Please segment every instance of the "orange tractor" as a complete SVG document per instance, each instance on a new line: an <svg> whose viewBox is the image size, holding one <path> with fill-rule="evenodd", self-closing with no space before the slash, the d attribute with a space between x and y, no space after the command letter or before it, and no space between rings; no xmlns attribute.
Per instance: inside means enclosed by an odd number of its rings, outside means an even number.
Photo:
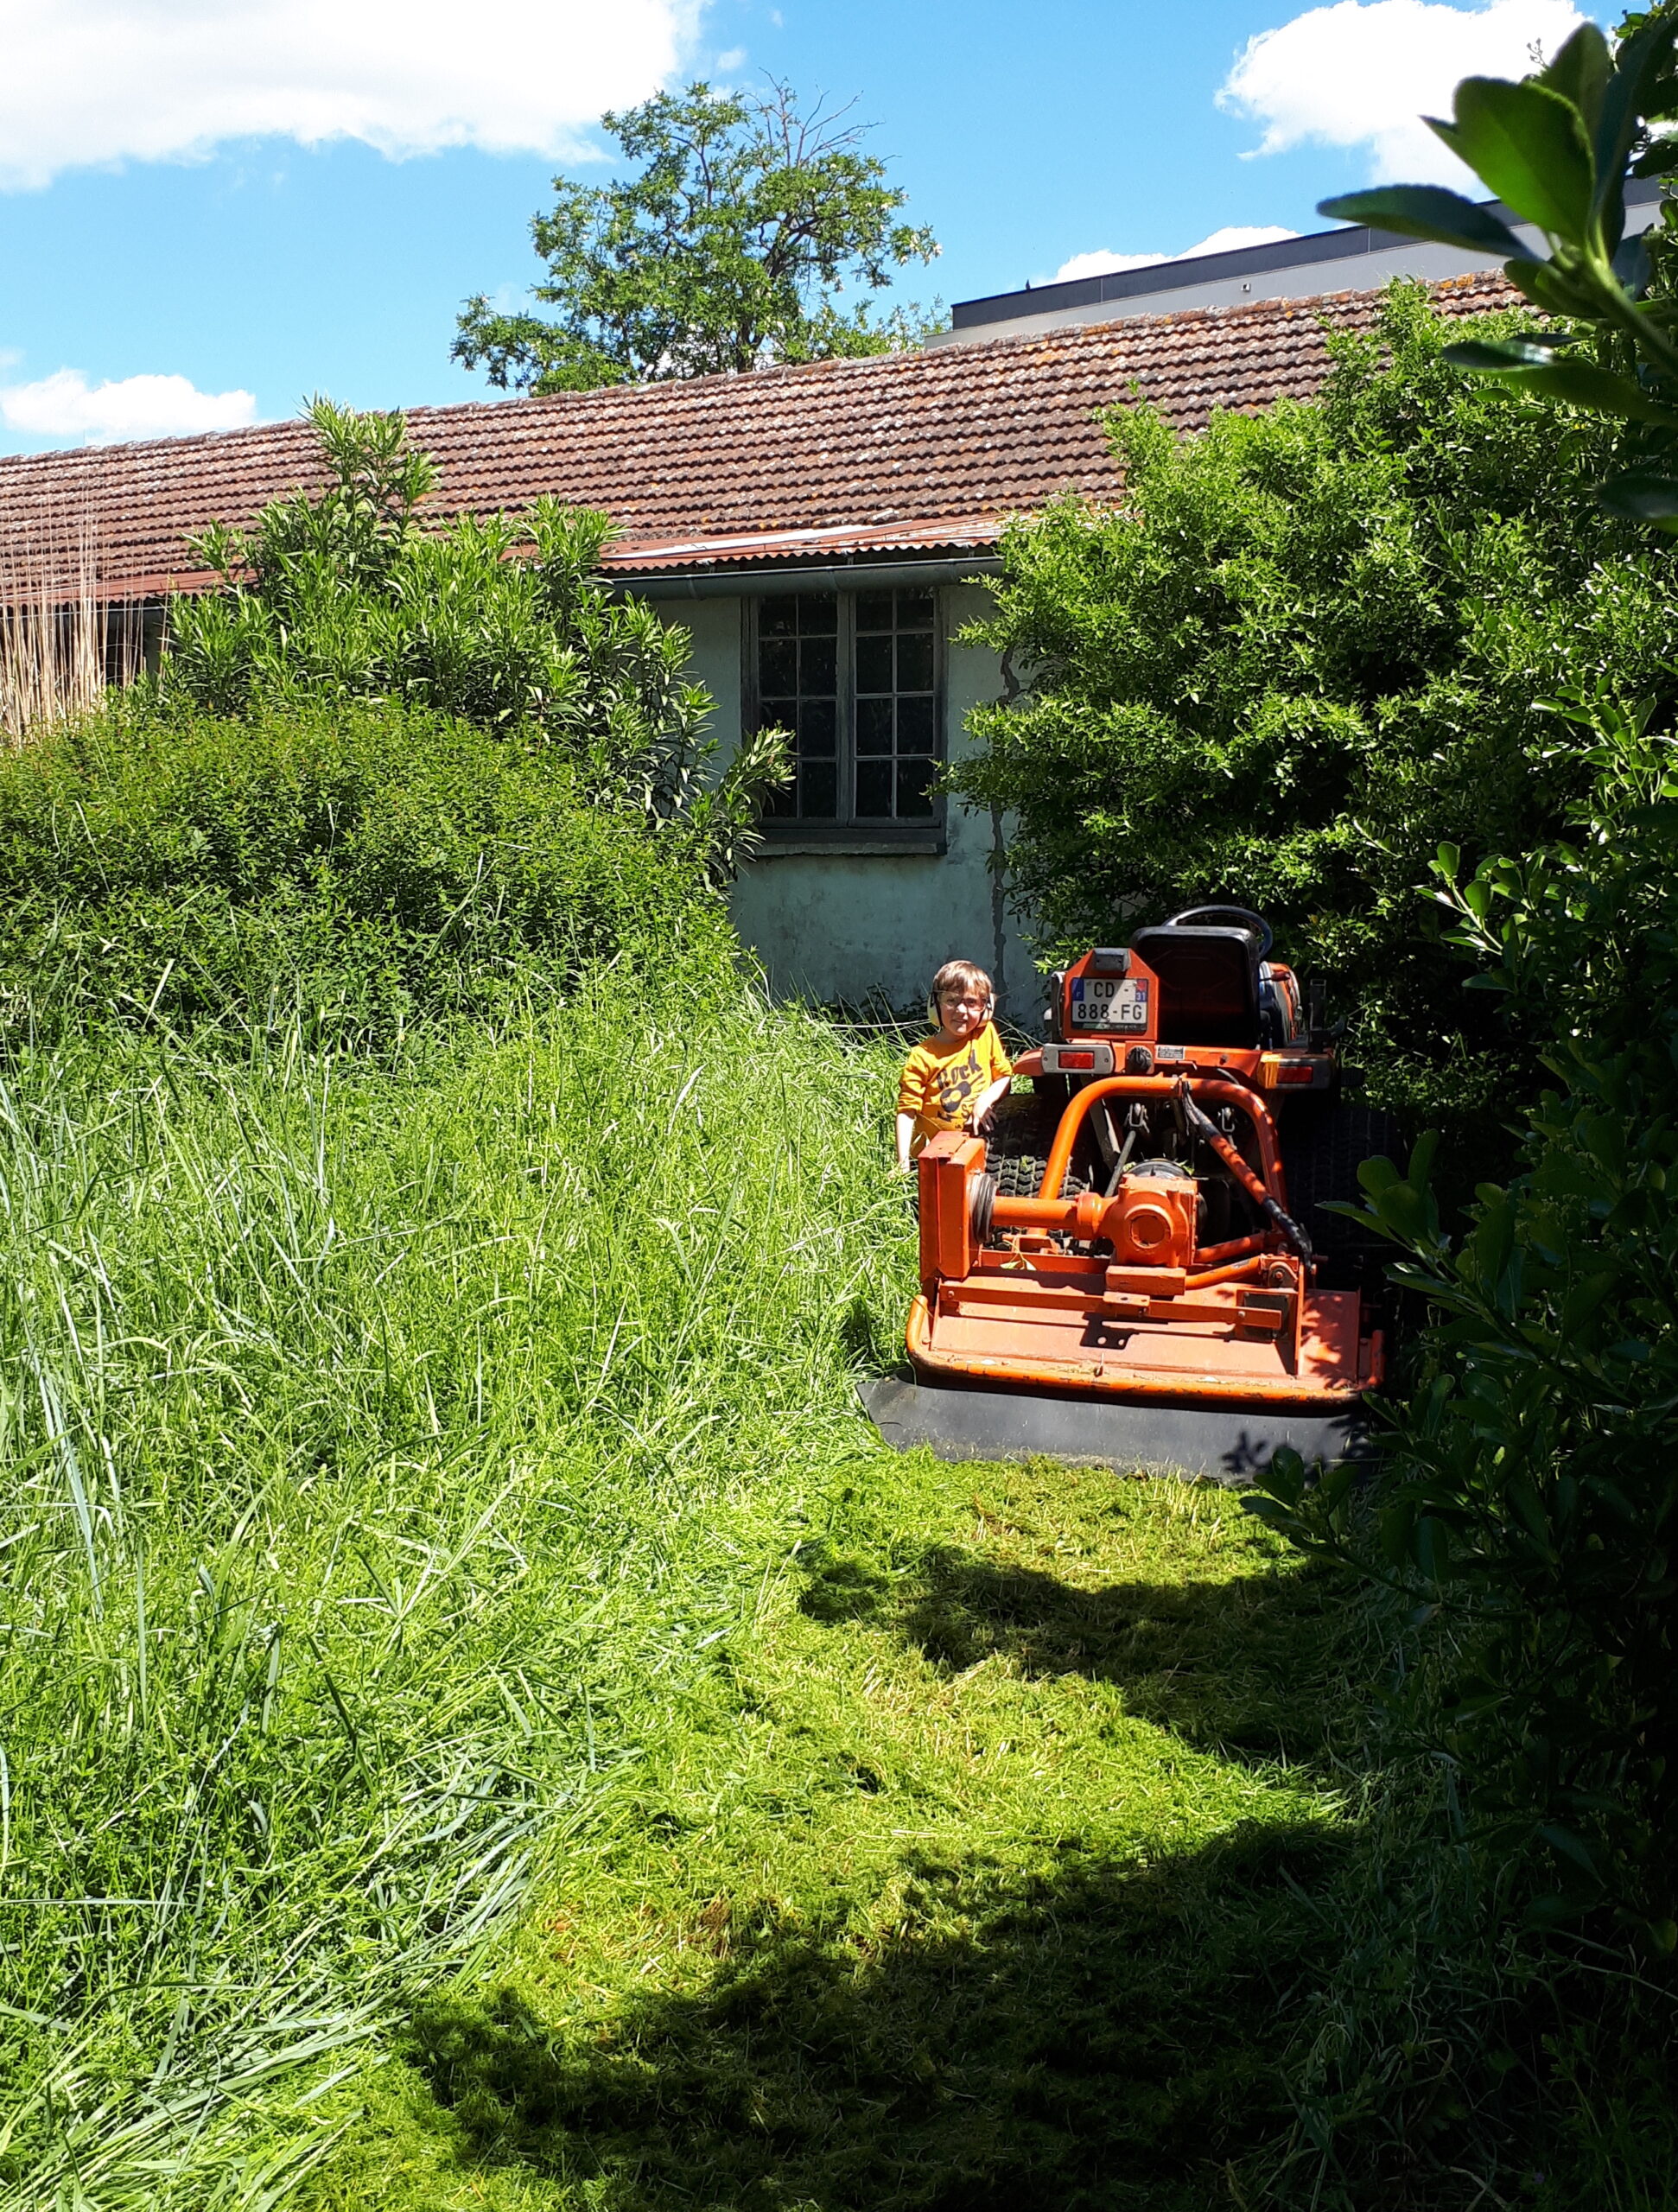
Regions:
<svg viewBox="0 0 1678 2212"><path fill-rule="evenodd" d="M1292 970L1269 959L1270 926L1249 909L1192 908L1115 948L1096 948L1053 979L1046 1043L1015 1063L1033 1090L1004 1100L984 1134L943 1133L919 1158L920 1290L909 1315L906 1347L920 1387L879 1383L864 1395L892 1441L929 1441L951 1456L1016 1456L1020 1450L1229 1476L1252 1470L1284 1442L1316 1459L1341 1457L1355 1431L1358 1400L1382 1379L1385 1348L1374 1294L1380 1275L1355 1224L1324 1207L1358 1197L1358 1161L1395 1147L1388 1117L1342 1103L1343 1071L1318 998L1307 1007Z"/></svg>

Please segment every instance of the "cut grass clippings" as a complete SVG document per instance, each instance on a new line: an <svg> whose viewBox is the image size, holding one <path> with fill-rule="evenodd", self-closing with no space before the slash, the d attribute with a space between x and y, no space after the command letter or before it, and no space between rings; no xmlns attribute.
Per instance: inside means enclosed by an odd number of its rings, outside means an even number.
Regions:
<svg viewBox="0 0 1678 2212"><path fill-rule="evenodd" d="M690 1680L586 1843L561 1854L511 1955L491 1978L421 2006L402 2056L316 2200L324 2207L454 2208L895 2207L1229 2205L1228 2163L1288 2126L1280 2065L1300 1979L1321 1967L1326 1923L1312 1900L1351 1833L1331 1760L1335 1686L1358 1618L1219 1493L1053 1469L950 1468L862 1445L838 1484L804 1501L793 1556L701 1679Z"/></svg>

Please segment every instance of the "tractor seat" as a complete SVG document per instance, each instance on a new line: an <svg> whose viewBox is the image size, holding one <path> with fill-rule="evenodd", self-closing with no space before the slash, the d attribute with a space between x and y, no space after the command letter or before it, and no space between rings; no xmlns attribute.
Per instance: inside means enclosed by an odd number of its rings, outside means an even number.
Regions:
<svg viewBox="0 0 1678 2212"><path fill-rule="evenodd" d="M1145 927L1131 938L1131 949L1159 978L1157 1039L1160 1044L1251 1048L1261 1043L1259 940L1252 931L1235 926L1191 925Z"/></svg>

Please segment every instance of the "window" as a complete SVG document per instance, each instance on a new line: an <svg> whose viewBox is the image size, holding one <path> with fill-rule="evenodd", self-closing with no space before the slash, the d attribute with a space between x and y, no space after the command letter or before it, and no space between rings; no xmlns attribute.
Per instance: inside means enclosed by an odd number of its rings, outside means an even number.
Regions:
<svg viewBox="0 0 1678 2212"><path fill-rule="evenodd" d="M793 734L797 778L772 800L767 819L783 832L851 829L858 835L901 840L935 832L940 806L931 788L940 752L936 600L930 588L765 596L756 603L754 668L758 725L784 727Z"/></svg>

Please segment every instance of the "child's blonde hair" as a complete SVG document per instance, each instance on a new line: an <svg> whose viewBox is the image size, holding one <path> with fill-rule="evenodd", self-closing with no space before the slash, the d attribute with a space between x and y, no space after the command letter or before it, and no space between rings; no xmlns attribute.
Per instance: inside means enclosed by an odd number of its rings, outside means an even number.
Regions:
<svg viewBox="0 0 1678 2212"><path fill-rule="evenodd" d="M935 1023L939 1018L939 1005L944 993L954 987L982 991L988 1005L994 1005L995 991L991 979L986 972L973 963L960 958L944 963L933 976L929 1000L929 1010Z"/></svg>

